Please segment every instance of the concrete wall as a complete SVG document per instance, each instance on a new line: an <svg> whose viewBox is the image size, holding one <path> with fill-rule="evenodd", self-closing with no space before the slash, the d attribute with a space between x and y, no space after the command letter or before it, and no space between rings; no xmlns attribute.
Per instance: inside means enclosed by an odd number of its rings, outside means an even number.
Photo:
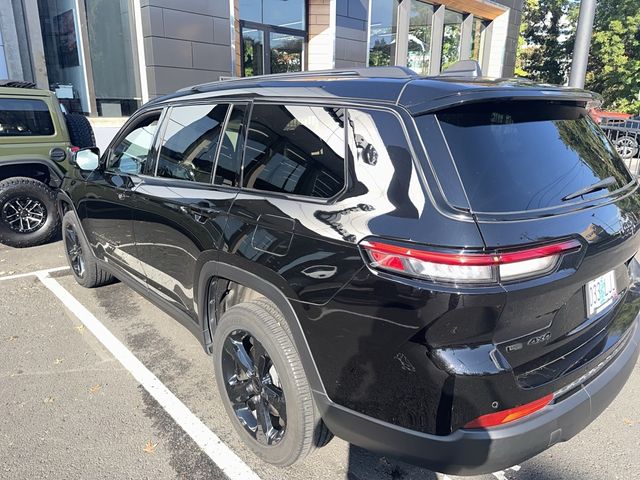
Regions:
<svg viewBox="0 0 640 480"><path fill-rule="evenodd" d="M367 58L368 30L368 16L369 0L334 0L336 4L336 23L335 46L335 67L339 68L362 67L366 66Z"/></svg>
<svg viewBox="0 0 640 480"><path fill-rule="evenodd" d="M166 94L190 85L218 80L221 75L227 76L232 75L232 60L230 18L230 6L228 0L141 0L141 11L147 74L150 97Z"/></svg>

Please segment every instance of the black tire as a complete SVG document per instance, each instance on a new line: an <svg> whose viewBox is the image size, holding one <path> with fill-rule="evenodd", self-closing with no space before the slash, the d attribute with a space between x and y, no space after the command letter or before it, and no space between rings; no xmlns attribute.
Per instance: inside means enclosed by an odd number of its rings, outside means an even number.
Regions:
<svg viewBox="0 0 640 480"><path fill-rule="evenodd" d="M77 218L74 211L69 211L65 213L62 222L62 234L65 252L70 267L77 283L87 288L94 288L112 283L116 280L112 275L100 268L90 248L80 230Z"/></svg>
<svg viewBox="0 0 640 480"><path fill-rule="evenodd" d="M213 356L216 382L225 408L237 433L248 447L265 462L279 466L288 466L304 458L316 448L327 444L333 436L322 421L317 409L298 354L293 343L284 317L274 304L263 298L231 307L221 318L213 339ZM276 441L271 445L258 441L258 436L264 438L257 413L253 414L256 434L251 433L251 425L241 423L232 403L228 388L243 392L245 384L248 390L246 395L255 398L272 398L268 394L256 395L255 380L243 380L243 372L233 374L229 367L233 355L227 353L233 349L230 339L236 341L246 333L251 340L242 340L248 346L247 354L256 355L256 345L263 347L268 359L265 363L274 367L276 381L270 368L266 377L261 374L264 385L276 386L283 395L285 407L285 425ZM270 416L279 420L282 426L282 415ZM235 402L237 408L243 403L243 398Z"/></svg>
<svg viewBox="0 0 640 480"><path fill-rule="evenodd" d="M58 232L60 223L56 205L56 193L44 183L28 177L11 177L0 182L0 242L13 247L21 248L41 245L51 240Z"/></svg>
<svg viewBox="0 0 640 480"><path fill-rule="evenodd" d="M71 113L65 115L65 118L70 138L70 142L72 146L81 148L94 147L95 145L95 136L91 125L87 118L80 114Z"/></svg>

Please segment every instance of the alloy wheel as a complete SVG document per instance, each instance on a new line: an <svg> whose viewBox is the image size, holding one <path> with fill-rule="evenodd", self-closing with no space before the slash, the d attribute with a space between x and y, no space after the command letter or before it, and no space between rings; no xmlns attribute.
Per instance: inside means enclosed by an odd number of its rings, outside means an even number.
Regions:
<svg viewBox="0 0 640 480"><path fill-rule="evenodd" d="M64 230L65 241L64 241L70 264L75 273L80 277L82 277L85 271L85 263L83 251L76 231L71 225L67 225Z"/></svg>
<svg viewBox="0 0 640 480"><path fill-rule="evenodd" d="M279 377L269 356L262 344L246 331L235 330L225 338L222 365L227 394L237 418L249 434L260 444L272 446L278 444L284 436L286 428L286 401Z"/></svg>
<svg viewBox="0 0 640 480"><path fill-rule="evenodd" d="M21 196L10 199L3 205L1 215L3 222L8 225L10 229L18 233L26 234L34 232L41 228L47 220L47 212L43 203L36 199L28 197Z"/></svg>
<svg viewBox="0 0 640 480"><path fill-rule="evenodd" d="M634 138L627 136L623 136L616 141L616 148L618 152L623 159L630 159L634 157L638 152L638 142Z"/></svg>

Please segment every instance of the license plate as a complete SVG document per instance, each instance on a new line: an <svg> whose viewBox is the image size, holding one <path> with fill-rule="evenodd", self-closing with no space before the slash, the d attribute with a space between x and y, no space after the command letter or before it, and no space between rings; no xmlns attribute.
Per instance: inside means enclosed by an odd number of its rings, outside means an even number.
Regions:
<svg viewBox="0 0 640 480"><path fill-rule="evenodd" d="M586 288L588 318L602 311L612 303L617 295L614 271L611 271L587 283Z"/></svg>

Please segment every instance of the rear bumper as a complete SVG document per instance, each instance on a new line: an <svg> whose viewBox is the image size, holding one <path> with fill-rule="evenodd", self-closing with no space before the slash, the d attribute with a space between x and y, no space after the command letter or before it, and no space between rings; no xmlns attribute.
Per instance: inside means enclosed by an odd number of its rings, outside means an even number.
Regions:
<svg viewBox="0 0 640 480"><path fill-rule="evenodd" d="M584 386L578 386L576 391L539 412L512 424L487 430L469 430L461 429L447 436L431 435L396 426L339 406L319 394L317 399L324 421L334 434L352 443L379 453L391 456L444 473L467 475L483 474L503 469L533 457L556 443L568 440L587 426L613 401L624 385L633 370L639 354L640 336L639 320L636 318L626 343L608 365Z"/></svg>

